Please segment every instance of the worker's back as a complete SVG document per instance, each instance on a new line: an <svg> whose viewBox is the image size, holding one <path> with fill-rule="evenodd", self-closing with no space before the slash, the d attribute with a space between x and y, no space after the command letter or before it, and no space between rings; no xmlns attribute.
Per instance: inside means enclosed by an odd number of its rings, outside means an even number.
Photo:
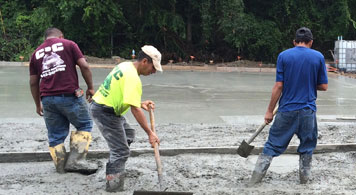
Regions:
<svg viewBox="0 0 356 195"><path fill-rule="evenodd" d="M279 105L279 111L283 112L290 111L298 110L303 108L308 107L315 111L316 111L316 106L315 101L317 97L317 85L318 85L327 81L327 77L324 77L323 71L326 71L324 56L319 52L315 50L305 47L297 46L296 47L286 50L279 55L277 62L277 71L276 82L280 81L283 82L283 89L282 94Z"/></svg>

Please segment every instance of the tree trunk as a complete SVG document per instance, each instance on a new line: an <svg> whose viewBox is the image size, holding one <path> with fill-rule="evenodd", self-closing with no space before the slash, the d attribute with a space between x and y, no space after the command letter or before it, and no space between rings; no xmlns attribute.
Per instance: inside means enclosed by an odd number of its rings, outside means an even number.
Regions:
<svg viewBox="0 0 356 195"><path fill-rule="evenodd" d="M191 7L190 3L188 3L187 14L187 19L186 34L186 39L188 43L191 43L192 41L192 18Z"/></svg>

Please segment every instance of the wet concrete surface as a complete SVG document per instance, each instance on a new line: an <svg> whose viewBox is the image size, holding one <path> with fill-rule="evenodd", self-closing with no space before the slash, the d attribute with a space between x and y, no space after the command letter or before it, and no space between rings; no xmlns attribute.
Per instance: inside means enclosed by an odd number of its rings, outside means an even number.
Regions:
<svg viewBox="0 0 356 195"><path fill-rule="evenodd" d="M274 84L275 77L274 73L205 72L192 72L167 71L146 77L141 76L143 87L143 100L148 99L155 101L156 105L156 123L208 123L212 124L221 123L230 123L234 120L238 120L240 116L263 116L265 112L270 99L271 91ZM3 118L39 118L35 112L35 106L33 102L28 83L29 78L28 67L0 67L0 121ZM340 116L349 115L355 116L356 110L356 95L355 97L356 80L341 76L329 75L329 90L326 92L318 92L318 115L336 115ZM96 90L111 69L92 69L95 88ZM85 84L79 73L80 83L83 88L85 88ZM127 115L129 119L133 119L132 114L128 113Z"/></svg>
<svg viewBox="0 0 356 195"><path fill-rule="evenodd" d="M239 146L242 140L247 140L259 126L255 124L180 124L160 124L156 125L156 130L161 142L160 147L164 148L209 147ZM48 151L47 130L43 121L33 122L23 121L21 122L11 121L0 123L0 152L23 152ZM319 130L318 135L318 144L331 144L356 143L356 122L319 122L318 125ZM90 146L90 150L108 150L107 144L95 124L92 133L93 140ZM132 127L136 129L136 136L131 148L149 148L150 146L148 142L146 133L137 125L133 124ZM270 126L267 126L255 140L252 145L258 146L262 146L267 139ZM298 145L299 141L295 136L289 144ZM69 148L69 136L64 144ZM76 130L71 125L71 130Z"/></svg>
<svg viewBox="0 0 356 195"><path fill-rule="evenodd" d="M306 194L310 195L319 194L354 194L356 189L355 164L355 151L345 153L314 154L312 174L310 184L300 185L298 171L298 157L294 155L283 155L273 159L271 166L261 184L248 188L247 184L255 163L257 156L251 156L246 159L233 155L195 155L187 154L170 157L162 157L164 167L163 182L168 191L189 191L197 195L224 195L247 194ZM97 173L90 175L82 175L74 173L57 174L51 162L43 162L39 163L5 163L0 166L0 194L113 194L105 192L104 165ZM135 190L159 191L158 179L153 155L145 155L129 159L127 165L127 174L125 182L125 191L114 194L129 195ZM101 159L99 163L104 164L105 160Z"/></svg>
<svg viewBox="0 0 356 195"><path fill-rule="evenodd" d="M267 106L274 81L274 73L202 72L187 72L166 71L147 77L142 77L144 99L153 99L156 103L156 129L161 140L161 148L168 148L228 146L238 146L243 139L247 139L261 123ZM254 166L257 156L252 155L245 159L237 155L187 154L168 157L161 157L164 170L164 177L169 191L191 191L198 194L353 194L356 190L356 156L355 152L314 154L312 183L305 185L298 185L298 155L284 155L274 159L270 169L261 185L251 188L245 186ZM28 83L28 67L0 67L0 152L48 151L47 134L43 119L36 114ZM73 173L61 175L56 173L52 162L26 163L2 163L0 167L0 194L105 194L104 172L106 159L97 159L102 168L95 174L87 176ZM356 112L355 80L330 74L328 92L318 92L318 108L319 130L318 143L330 144L345 143L354 143L356 139L356 124L353 120L345 121L335 119L339 117L354 117ZM130 158L127 164L128 179L125 185L126 191L118 194L132 194L132 190L159 190L153 155L144 155ZM137 137L131 148L149 148L147 137L129 113L128 117L130 122L137 130ZM95 125L90 149L107 149L107 145ZM111 69L92 69L96 89L101 83ZM253 145L263 145L267 138L269 126L253 141ZM290 144L299 144L298 140L295 136ZM81 86L86 86L81 78ZM65 144L68 148L69 138Z"/></svg>

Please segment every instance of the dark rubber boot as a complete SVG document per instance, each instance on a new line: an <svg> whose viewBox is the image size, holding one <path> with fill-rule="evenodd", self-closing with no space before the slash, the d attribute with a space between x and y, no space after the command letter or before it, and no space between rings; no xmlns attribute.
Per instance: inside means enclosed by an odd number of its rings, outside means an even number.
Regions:
<svg viewBox="0 0 356 195"><path fill-rule="evenodd" d="M256 165L251 177L251 178L248 184L249 187L253 186L258 183L260 183L266 174L267 171L272 161L272 159L273 157L268 155L262 154L260 154L256 163Z"/></svg>
<svg viewBox="0 0 356 195"><path fill-rule="evenodd" d="M62 143L63 144L59 144L53 147L49 147L51 157L54 162L56 169L57 172L60 173L65 173L64 167L66 162L66 150L64 144Z"/></svg>
<svg viewBox="0 0 356 195"><path fill-rule="evenodd" d="M82 173L87 174L95 173L98 169L98 165L94 163L90 163L86 160L86 156L88 152L88 148L91 141L91 136L90 132L82 131L77 131L75 132L71 132L70 145L70 153L68 157L68 159L66 163L65 170L69 172L78 172Z"/></svg>
<svg viewBox="0 0 356 195"><path fill-rule="evenodd" d="M108 192L119 192L124 191L124 182L125 176L123 171L122 173L112 174L106 176L106 189L104 189Z"/></svg>
<svg viewBox="0 0 356 195"><path fill-rule="evenodd" d="M311 173L311 167L312 155L302 154L304 155L300 155L299 164L299 168L300 184L306 184L309 180Z"/></svg>

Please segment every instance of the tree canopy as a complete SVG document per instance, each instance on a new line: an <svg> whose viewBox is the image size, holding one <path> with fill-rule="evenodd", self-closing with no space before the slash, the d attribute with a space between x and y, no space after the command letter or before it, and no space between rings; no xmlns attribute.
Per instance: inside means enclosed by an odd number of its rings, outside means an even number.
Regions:
<svg viewBox="0 0 356 195"><path fill-rule="evenodd" d="M334 41L341 35L348 40L356 40L356 0L305 0L301 1L289 0L198 0L194 1L186 0L133 0L129 1L109 0L102 1L92 0L0 0L0 60L18 61L20 56L24 56L26 61L37 46L43 42L45 30L50 27L57 27L63 31L65 38L75 41L80 47L84 54L99 57L108 57L116 55L126 58L130 57L132 49L139 50L142 45L149 44L156 46L163 53L163 61L182 59L186 60L192 55L199 61L207 61L211 59L218 61L235 61L238 55L244 59L271 62L275 61L279 52L292 46L295 31L300 27L305 26L311 29L315 38L313 47L323 53L326 58L331 58L329 50L334 48Z"/></svg>

